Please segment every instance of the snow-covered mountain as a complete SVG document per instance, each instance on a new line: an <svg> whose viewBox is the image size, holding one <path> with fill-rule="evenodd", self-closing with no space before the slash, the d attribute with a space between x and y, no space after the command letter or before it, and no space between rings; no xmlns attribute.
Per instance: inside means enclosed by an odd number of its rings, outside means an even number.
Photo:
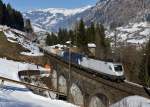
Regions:
<svg viewBox="0 0 150 107"><path fill-rule="evenodd" d="M150 0L99 0L96 5L92 8L89 10L92 11L85 15L88 17L84 17L84 20L87 22L91 21L103 23L104 25L113 27L120 26L127 24L134 21L142 21L149 16L150 12Z"/></svg>
<svg viewBox="0 0 150 107"><path fill-rule="evenodd" d="M34 10L23 13L23 14L25 18L29 18L32 22L34 29L34 30L38 32L38 31L42 31L46 30L51 31L57 31L59 27L63 26L64 28L63 22L68 19L69 19L73 16L77 14L81 13L86 10L92 7L90 6L84 6L86 7L71 9L60 8L56 8L40 9ZM77 20L76 18L75 20Z"/></svg>
<svg viewBox="0 0 150 107"><path fill-rule="evenodd" d="M84 20L87 24L91 22L92 21L98 23L102 23L107 29L106 35L111 38L114 39L114 35L118 36L117 37L118 42L120 42L123 44L129 44L140 45L144 43L149 39L150 35L150 0L99 0L96 5L92 7L86 15L82 15L82 16ZM82 14L84 13L83 11Z"/></svg>
<svg viewBox="0 0 150 107"><path fill-rule="evenodd" d="M116 34L119 40L131 43L136 43L141 44L145 42L149 36L150 34L148 33L149 31L150 25L149 27L150 19L150 0L98 0L95 6L87 6L82 8L76 9L56 9L52 8L46 9L40 9L31 11L24 13L24 17L27 18L31 19L31 20L36 31L46 31L44 30L53 31L57 31L60 27L65 28L73 28L75 23L81 18L85 21L86 25L90 25L91 22L101 23L104 24L105 28L107 28L107 36L113 37L112 35Z"/></svg>

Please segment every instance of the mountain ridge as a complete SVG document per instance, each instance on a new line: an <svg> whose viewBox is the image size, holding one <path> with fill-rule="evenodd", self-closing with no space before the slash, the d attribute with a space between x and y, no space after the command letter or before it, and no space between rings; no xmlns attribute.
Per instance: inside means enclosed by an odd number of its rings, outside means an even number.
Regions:
<svg viewBox="0 0 150 107"><path fill-rule="evenodd" d="M31 11L31 10L27 12L23 13L24 17L25 18L29 18L32 22L33 27L37 27L41 29L44 29L50 31L57 31L59 27L60 26L56 24L59 23L63 22L63 20L66 20L77 14L78 14L92 7L93 6L88 5L87 6L80 8L69 9L61 8L52 8L42 9L38 9Z"/></svg>
<svg viewBox="0 0 150 107"><path fill-rule="evenodd" d="M134 27L139 23L145 23L145 22L149 23L150 21L150 1L148 0L103 0L99 0L96 4L96 5L84 10L84 11L81 12L67 17L61 14L56 15L61 17L53 17L54 19L49 22L49 20L47 20L47 23L43 21L44 24L41 26L43 24L38 23L36 23L36 26L40 27L41 29L45 29L46 27L46 30L54 32L58 31L59 28L67 28L69 29L74 28L75 24L79 19L83 19L86 24L86 25L90 25L92 21L93 22L98 23L102 23L105 27L109 33L105 34L108 35L108 36L113 34L112 39L115 33L119 38L123 38L120 40L125 42L127 38L128 40L133 41L133 39L139 41L139 39L146 41L148 37L149 33L150 34L147 28L150 28L149 24L147 25L142 26L142 25ZM123 30L119 30L116 28L121 27L123 28L121 29L129 29L133 30L138 29L134 32L124 32ZM40 22L40 20L35 19L33 22L37 21ZM48 14L43 14L42 18L43 17ZM127 36L129 37L122 37L122 35ZM142 31L143 32L145 33L143 37ZM41 21L46 19L46 18L42 19L41 20ZM49 17L49 18L51 17L47 16L45 17ZM35 14L34 17L36 17ZM131 22L132 24L132 25L130 24ZM138 30L140 28L142 29ZM117 31L116 33L114 32Z"/></svg>

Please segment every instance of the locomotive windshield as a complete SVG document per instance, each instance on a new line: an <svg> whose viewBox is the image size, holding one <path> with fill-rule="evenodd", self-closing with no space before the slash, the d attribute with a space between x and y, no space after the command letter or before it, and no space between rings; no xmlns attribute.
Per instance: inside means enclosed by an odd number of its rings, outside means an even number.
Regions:
<svg viewBox="0 0 150 107"><path fill-rule="evenodd" d="M114 65L114 68L116 72L119 72L123 70L122 65Z"/></svg>

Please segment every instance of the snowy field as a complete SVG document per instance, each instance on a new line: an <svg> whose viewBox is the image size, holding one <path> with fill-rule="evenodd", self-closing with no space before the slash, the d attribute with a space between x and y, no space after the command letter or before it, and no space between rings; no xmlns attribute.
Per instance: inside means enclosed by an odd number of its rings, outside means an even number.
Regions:
<svg viewBox="0 0 150 107"><path fill-rule="evenodd" d="M53 100L49 98L47 98L37 95L34 94L30 91L24 86L23 85L19 85L12 83L8 82L4 82L4 85L1 84L0 93L0 107L75 107L75 106L66 102L61 101L57 100ZM18 75L18 71L31 69L36 70L37 65L32 64L17 62L10 60L4 59L0 59L0 76L2 76L11 79L15 80L20 81ZM45 68L39 67L39 69L43 69Z"/></svg>

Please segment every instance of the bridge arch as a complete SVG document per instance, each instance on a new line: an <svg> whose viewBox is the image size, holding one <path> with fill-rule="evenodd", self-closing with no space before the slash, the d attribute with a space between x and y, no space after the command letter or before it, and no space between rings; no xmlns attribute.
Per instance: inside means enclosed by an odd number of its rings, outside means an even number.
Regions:
<svg viewBox="0 0 150 107"><path fill-rule="evenodd" d="M55 90L56 88L57 90L57 72L58 71L54 70L53 69L51 78L52 86Z"/></svg>
<svg viewBox="0 0 150 107"><path fill-rule="evenodd" d="M82 92L78 86L77 86L74 82L70 88L70 92L71 98L73 103L81 107L85 106L84 105L84 98Z"/></svg>
<svg viewBox="0 0 150 107"><path fill-rule="evenodd" d="M97 93L99 94L96 94L90 97L89 106L87 107L108 107L109 105L109 101L107 97L108 96L103 95L105 94Z"/></svg>
<svg viewBox="0 0 150 107"><path fill-rule="evenodd" d="M60 77L59 75L58 82L58 86L59 92L61 92L65 94L67 94L67 82L66 78L62 75Z"/></svg>

